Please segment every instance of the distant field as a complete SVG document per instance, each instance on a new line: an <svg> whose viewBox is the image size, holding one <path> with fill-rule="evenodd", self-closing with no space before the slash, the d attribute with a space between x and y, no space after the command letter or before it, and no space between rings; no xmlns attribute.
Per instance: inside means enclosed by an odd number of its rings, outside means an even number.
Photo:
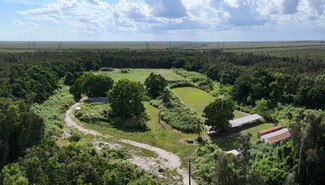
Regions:
<svg viewBox="0 0 325 185"><path fill-rule="evenodd" d="M73 49L135 49L139 50L154 49L160 50L173 49L246 49L253 48L251 49L276 48L281 48L314 47L325 46L325 41L303 41L281 42L192 42L188 41L156 42L124 42L104 41L96 42L92 41L88 42L77 42L79 41L71 42L48 41L36 42L31 41L29 42L17 41L13 42L5 41L0 41L0 49L6 49L29 50L50 50Z"/></svg>
<svg viewBox="0 0 325 185"><path fill-rule="evenodd" d="M95 72L107 75L111 77L115 81L117 81L121 79L127 79L135 81L140 81L138 82L144 83L145 80L149 75L152 72L156 74L160 74L161 75L168 80L179 80L183 79L182 77L176 74L173 70L169 69L136 69L132 68L131 70L130 68L128 73L123 73L122 74L121 69L114 69L114 71L108 72Z"/></svg>

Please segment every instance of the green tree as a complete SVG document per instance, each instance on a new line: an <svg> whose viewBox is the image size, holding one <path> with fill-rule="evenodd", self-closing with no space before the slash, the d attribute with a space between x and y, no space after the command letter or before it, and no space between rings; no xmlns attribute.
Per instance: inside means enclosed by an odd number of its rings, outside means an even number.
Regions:
<svg viewBox="0 0 325 185"><path fill-rule="evenodd" d="M269 100L267 100L263 98L262 99L255 101L255 106L253 110L255 112L256 112L264 117L265 117L269 118L271 106L271 101Z"/></svg>
<svg viewBox="0 0 325 185"><path fill-rule="evenodd" d="M77 100L81 99L82 92L82 88L84 85L84 83L90 74L91 73L85 73L81 75L75 80L74 84L70 87L70 92L74 97L75 100Z"/></svg>
<svg viewBox="0 0 325 185"><path fill-rule="evenodd" d="M217 163L215 169L215 175L214 175L212 180L214 185L238 185L240 181L239 171L237 169L236 165L236 161L235 156L227 154L223 152L219 152L217 156L218 158Z"/></svg>
<svg viewBox="0 0 325 185"><path fill-rule="evenodd" d="M246 135L240 135L237 142L238 142L238 146L240 150L240 158L239 156L240 167L239 165L240 172L243 177L243 184L247 184L248 178L248 174L250 167L249 161L250 159L250 150L251 146L250 139L252 136L252 134L250 133Z"/></svg>
<svg viewBox="0 0 325 185"><path fill-rule="evenodd" d="M107 76L101 75L96 75L90 74L86 76L85 80L82 84L82 85L81 89L83 94L85 94L90 97L102 97L106 96L106 93L112 88L114 83L113 79Z"/></svg>
<svg viewBox="0 0 325 185"><path fill-rule="evenodd" d="M234 116L233 111L234 113L234 105L233 101L229 98L215 98L217 99L206 107L205 108L203 112L203 115L206 119L204 124L209 125L213 127L217 132L222 133L226 132L229 128L229 120L231 120Z"/></svg>
<svg viewBox="0 0 325 185"><path fill-rule="evenodd" d="M110 92L109 91L108 98L108 102L109 102L111 106L113 111L120 117L124 119L129 118L143 114L145 110L144 106L142 102L143 101L144 91L143 87L140 83L132 81L125 79L121 80L119 80Z"/></svg>
<svg viewBox="0 0 325 185"><path fill-rule="evenodd" d="M163 93L167 85L167 83L166 79L159 74L150 73L149 77L146 79L144 83L148 92L151 96L156 97Z"/></svg>
<svg viewBox="0 0 325 185"><path fill-rule="evenodd" d="M307 119L308 123L304 130L301 140L301 144L300 151L298 169L298 182L301 184L309 184L311 185L324 184L325 180L324 174L325 174L324 166L325 164L325 122L324 115L317 115L311 114L307 115Z"/></svg>
<svg viewBox="0 0 325 185"><path fill-rule="evenodd" d="M17 163L13 163L13 164L6 165L2 171L4 178L3 185L28 185L28 180L25 175L25 173L21 170L19 165Z"/></svg>

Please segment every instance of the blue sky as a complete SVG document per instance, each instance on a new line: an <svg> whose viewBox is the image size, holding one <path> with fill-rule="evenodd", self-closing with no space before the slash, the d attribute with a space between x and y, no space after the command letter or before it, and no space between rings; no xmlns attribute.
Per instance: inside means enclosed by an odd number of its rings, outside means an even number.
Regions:
<svg viewBox="0 0 325 185"><path fill-rule="evenodd" d="M11 41L32 41L118 41L260 41L325 40L325 0L0 0L0 40Z"/></svg>

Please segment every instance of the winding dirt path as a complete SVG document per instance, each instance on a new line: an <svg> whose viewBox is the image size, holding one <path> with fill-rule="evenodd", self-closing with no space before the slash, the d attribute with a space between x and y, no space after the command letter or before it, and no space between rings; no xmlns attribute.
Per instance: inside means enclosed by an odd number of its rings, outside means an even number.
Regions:
<svg viewBox="0 0 325 185"><path fill-rule="evenodd" d="M115 138L116 139L121 142L137 147L146 149L154 152L158 154L161 158L166 160L166 166L177 169L178 173L182 176L184 185L189 185L189 176L187 170L186 170L181 167L181 163L180 158L176 155L159 148L146 144L133 141L124 139ZM80 101L81 102L87 99L88 98L83 98L77 103L72 106L71 106L69 110L67 110L65 117L65 122L68 127L74 128L76 129L80 132L86 134L90 134L96 136L107 138L114 138L113 136L108 135L100 133L96 131L84 128L76 123L71 117L71 115L73 111L76 107L80 105ZM196 185L195 181L191 178L191 185Z"/></svg>

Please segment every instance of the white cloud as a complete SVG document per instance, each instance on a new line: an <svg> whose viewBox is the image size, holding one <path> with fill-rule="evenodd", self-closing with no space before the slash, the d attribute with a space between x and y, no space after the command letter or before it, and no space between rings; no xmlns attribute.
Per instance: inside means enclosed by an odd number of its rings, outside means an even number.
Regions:
<svg viewBox="0 0 325 185"><path fill-rule="evenodd" d="M223 30L245 30L249 27L262 30L270 25L282 25L309 24L318 25L324 28L325 20L325 0L222 0L146 0L142 1L132 0L120 0L115 4L109 4L103 0L56 0L55 2L46 4L38 8L30 9L17 12L25 17L28 22L35 22L39 25L51 23L59 29L65 29L69 28L74 29L78 32L90 34L95 33L117 33L121 32L128 33L132 32L143 33L156 33L167 32L175 30L191 30L202 33L205 32L217 32ZM23 24L26 20L14 20L14 24Z"/></svg>
<svg viewBox="0 0 325 185"><path fill-rule="evenodd" d="M145 0L146 4L148 4L154 16L158 17L175 18L179 18L186 17L187 15L187 11L183 4L184 3L180 0L174 0L170 1L162 0Z"/></svg>

